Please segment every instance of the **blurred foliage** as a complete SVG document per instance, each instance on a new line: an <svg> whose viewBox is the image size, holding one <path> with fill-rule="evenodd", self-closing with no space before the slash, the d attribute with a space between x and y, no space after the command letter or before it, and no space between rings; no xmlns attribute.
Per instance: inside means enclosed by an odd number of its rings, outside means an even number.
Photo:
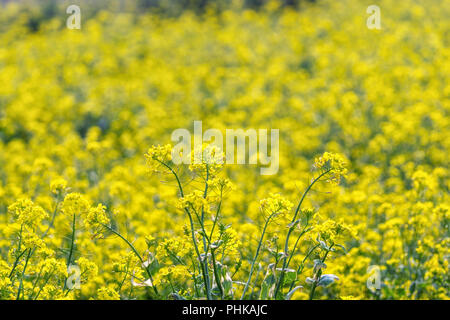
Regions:
<svg viewBox="0 0 450 320"><path fill-rule="evenodd" d="M382 13L382 30L366 29L367 2L351 0L322 0L296 10L271 3L258 11L231 9L215 15L210 9L199 16L188 10L177 18L151 13L136 15L107 8L91 19L82 4L82 30L64 29L67 2L60 2L55 18L39 24L52 7L30 5L26 11L17 2L0 11L0 126L0 299L93 299L202 298L195 255L186 232L191 224L183 209L189 204L198 209L208 201L206 232L196 223L194 235L211 234L212 215L220 202L222 227L217 228L212 243L224 236L227 252L217 259L232 275L225 274L224 288L235 293L234 297L245 296L242 283L248 279L254 260L253 288L246 292L253 298L266 297L283 267L272 268L274 259L291 253L292 261L289 267L297 271L297 283L305 287L289 296L293 299L450 299L449 283L450 233L450 19L450 3L437 0L379 0ZM280 173L262 177L258 166L226 165L219 174L235 186L222 201L215 196L201 200L198 190L205 190L201 167L178 167L186 198L180 199L175 180L155 166L154 159L165 159L170 148L149 146L168 143L174 129L191 128L194 120L203 120L203 129L280 128ZM342 173L341 160L329 154L341 154L347 161L348 173L339 185L317 183L302 203L301 221L292 223L294 205L320 168L330 161L335 172ZM98 231L108 219L149 263L159 293L145 290L148 280L142 263L120 237ZM83 272L80 291L69 292L63 287L68 267L74 262ZM280 207L283 211L269 227L256 260L258 241L272 208ZM369 270L378 270L379 287L368 287ZM296 243L302 229L311 222L313 228ZM209 275L216 264L203 263ZM297 237L284 237L294 226ZM293 281L293 271L284 280ZM211 182L211 191L219 185Z"/></svg>
<svg viewBox="0 0 450 320"><path fill-rule="evenodd" d="M67 7L74 4L80 6L84 18L89 18L94 16L101 11L128 13L139 15L150 12L172 17L181 15L184 11L188 10L201 15L207 11L220 12L227 9L251 9L258 10L267 5L271 0L138 0L134 1L122 0L17 0L13 1L9 0L0 0L0 5L16 5L20 7L21 11L20 15L10 16L7 21L1 21L0 30L8 25L13 23L16 19L23 19L30 31L34 32L38 30L40 25L46 21L59 16L65 13ZM299 8L302 3L307 3L316 2L316 0L280 0L280 8L287 7Z"/></svg>

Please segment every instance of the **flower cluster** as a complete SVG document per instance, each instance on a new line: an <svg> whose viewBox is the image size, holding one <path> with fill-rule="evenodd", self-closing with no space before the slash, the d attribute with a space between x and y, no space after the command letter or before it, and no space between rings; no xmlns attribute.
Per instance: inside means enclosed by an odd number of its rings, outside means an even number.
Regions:
<svg viewBox="0 0 450 320"><path fill-rule="evenodd" d="M31 200L27 199L20 199L8 207L8 211L15 216L15 219L19 224L28 226L33 227L39 224L42 220L48 216L42 207L35 205Z"/></svg>
<svg viewBox="0 0 450 320"><path fill-rule="evenodd" d="M224 154L221 149L213 145L203 144L201 148L195 148L191 153L191 163L188 168L193 172L194 172L200 175L213 177L223 166L225 159Z"/></svg>
<svg viewBox="0 0 450 320"><path fill-rule="evenodd" d="M62 212L66 215L70 217L74 216L84 216L89 212L90 208L90 204L86 197L79 193L70 193L65 197L63 202L62 205Z"/></svg>
<svg viewBox="0 0 450 320"><path fill-rule="evenodd" d="M195 212L199 213L203 210L209 211L209 203L208 198L204 197L204 193L202 191L196 190L191 193L184 196L184 197L180 198L177 204L177 207L181 209L186 209L191 210L191 209Z"/></svg>
<svg viewBox="0 0 450 320"><path fill-rule="evenodd" d="M260 201L260 205L263 212L268 216L282 216L286 214L292 209L293 205L292 203L283 197L279 194L276 194L270 193L268 198L263 199Z"/></svg>
<svg viewBox="0 0 450 320"><path fill-rule="evenodd" d="M323 174L327 181L333 184L337 184L340 182L341 178L346 176L348 171L346 167L347 165L346 161L342 155L326 152L323 155L315 159L314 167L319 171L321 175Z"/></svg>
<svg viewBox="0 0 450 320"><path fill-rule="evenodd" d="M56 195L62 194L66 191L67 187L67 182L66 180L62 178L59 178L52 181L50 187L52 193Z"/></svg>
<svg viewBox="0 0 450 320"><path fill-rule="evenodd" d="M157 171L163 164L167 164L171 160L172 154L171 156L172 149L171 145L167 144L167 145L160 146L162 145L152 146L145 155L146 161L147 159L147 164L152 170Z"/></svg>
<svg viewBox="0 0 450 320"><path fill-rule="evenodd" d="M356 238L356 230L352 227L346 224L343 221L327 220L315 228L318 235L319 235L319 239L323 239L327 243L331 245L336 243L344 237Z"/></svg>
<svg viewBox="0 0 450 320"><path fill-rule="evenodd" d="M109 224L110 220L107 216L106 212L105 210L106 208L103 204L99 204L95 207L91 207L87 213L85 218L84 219L84 223L86 227L93 231L94 234L97 234L101 232L105 225Z"/></svg>
<svg viewBox="0 0 450 320"><path fill-rule="evenodd" d="M363 18L368 5L364 1L340 0L302 1L302 11L280 5L283 1L273 0L259 10L239 10L239 1L233 1L233 9L218 13L207 9L200 17L188 11L171 18L152 12L139 12L139 16L105 10L83 21L83 32L67 31L62 17L47 20L39 1L28 1L34 10L24 10L19 1L0 1L0 291L0 299L240 299L449 299L449 276L450 170L447 159L450 148L449 23L450 1L426 0L382 0L382 30L367 29ZM205 144L201 151L183 150L183 159L202 155L200 162L177 165L172 157L171 134L176 128L190 128L195 120L201 120L205 129L279 129L279 173L266 177L255 165L222 165L222 151ZM376 266L382 281L380 289L367 289L371 266ZM268 159L258 139L257 160ZM79 272L80 290L70 286ZM149 176L149 168L161 174Z"/></svg>

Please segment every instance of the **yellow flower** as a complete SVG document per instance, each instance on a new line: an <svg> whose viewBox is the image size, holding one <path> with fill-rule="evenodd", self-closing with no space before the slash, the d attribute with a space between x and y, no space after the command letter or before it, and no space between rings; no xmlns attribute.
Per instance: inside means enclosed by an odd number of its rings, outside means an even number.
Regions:
<svg viewBox="0 0 450 320"><path fill-rule="evenodd" d="M167 164L171 161L172 157L171 153L172 151L172 146L169 144L163 146L159 145L155 146L152 146L145 155L146 161L147 159L147 164L152 170L156 171L164 165L162 164Z"/></svg>
<svg viewBox="0 0 450 320"><path fill-rule="evenodd" d="M103 287L97 290L97 299L100 300L120 300L120 296L117 292L117 291L111 288L107 287Z"/></svg>
<svg viewBox="0 0 450 320"><path fill-rule="evenodd" d="M82 195L78 193L71 193L67 195L66 195L62 204L62 210L67 216L80 215L85 215L89 211L90 207L89 203L86 198Z"/></svg>
<svg viewBox="0 0 450 320"><path fill-rule="evenodd" d="M63 278L67 276L67 267L64 261L58 260L54 258L50 258L41 261L38 266L38 268L42 274L44 278L48 276L55 277Z"/></svg>
<svg viewBox="0 0 450 320"><path fill-rule="evenodd" d="M202 209L206 212L210 212L210 208L209 203L210 197L204 198L204 193L201 191L197 190L187 195L186 195L178 200L177 206L179 209L183 209L194 210L194 212L200 213Z"/></svg>
<svg viewBox="0 0 450 320"><path fill-rule="evenodd" d="M356 231L352 226L345 224L343 221L327 220L321 224L320 224L315 227L316 232L320 235L320 239L325 240L327 244L331 245L336 243L340 240L347 236L351 238L356 238Z"/></svg>
<svg viewBox="0 0 450 320"><path fill-rule="evenodd" d="M18 223L27 225L32 227L38 225L42 220L48 216L48 215L40 206L36 206L31 200L27 199L20 199L8 207L8 211L14 215Z"/></svg>
<svg viewBox="0 0 450 320"><path fill-rule="evenodd" d="M160 242L156 250L156 256L159 261L164 261L168 258L172 260L175 260L179 258L183 258L187 255L193 254L193 247L189 239L185 236L186 237L179 237L167 239L163 240L165 241Z"/></svg>
<svg viewBox="0 0 450 320"><path fill-rule="evenodd" d="M87 213L84 219L84 223L87 228L91 230L94 234L96 234L100 233L103 228L104 230L104 226L109 224L110 221L106 213L106 207L101 204L99 204L95 207L91 207Z"/></svg>
<svg viewBox="0 0 450 320"><path fill-rule="evenodd" d="M204 176L209 175L209 177L214 177L217 173L223 166L224 162L224 153L218 147L213 145L203 144L201 149L199 148L193 150L191 154L191 163L189 167L191 171Z"/></svg>
<svg viewBox="0 0 450 320"><path fill-rule="evenodd" d="M52 193L56 195L61 194L62 194L66 191L67 185L67 181L61 178L59 178L52 181L50 187Z"/></svg>
<svg viewBox="0 0 450 320"><path fill-rule="evenodd" d="M216 177L211 180L208 181L208 185L210 189L218 193L219 194L224 194L230 191L235 190L235 187L232 182L228 179L220 177Z"/></svg>
<svg viewBox="0 0 450 320"><path fill-rule="evenodd" d="M266 198L260 201L260 205L263 212L268 216L274 215L278 216L282 216L284 215L292 209L293 205L292 203L280 195L281 194L276 194L270 193L268 198Z"/></svg>
<svg viewBox="0 0 450 320"><path fill-rule="evenodd" d="M154 279L154 285L158 286L164 284L169 284L171 283L179 286L185 284L191 277L189 270L186 266L180 265L171 265L173 266L164 267L160 269Z"/></svg>
<svg viewBox="0 0 450 320"><path fill-rule="evenodd" d="M76 261L76 265L78 265L80 269L80 274L83 278L84 280L88 280L92 278L97 276L98 272L98 268L96 264L86 258L82 257L81 257L77 260Z"/></svg>
<svg viewBox="0 0 450 320"><path fill-rule="evenodd" d="M327 181L333 184L338 184L341 178L346 176L348 171L346 167L347 164L346 161L342 155L326 152L323 155L315 159L314 167L322 174L323 174Z"/></svg>

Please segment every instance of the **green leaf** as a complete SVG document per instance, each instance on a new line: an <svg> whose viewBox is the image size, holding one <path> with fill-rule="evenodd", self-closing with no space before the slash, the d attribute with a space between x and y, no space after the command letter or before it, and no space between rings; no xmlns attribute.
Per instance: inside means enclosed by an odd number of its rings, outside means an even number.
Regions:
<svg viewBox="0 0 450 320"><path fill-rule="evenodd" d="M294 281L297 280L297 276L296 272L287 272L289 273L285 273L284 280L283 279L284 284L288 284L288 285Z"/></svg>
<svg viewBox="0 0 450 320"><path fill-rule="evenodd" d="M329 248L326 243L322 240L319 240L319 243L322 248L323 249L328 251L329 249Z"/></svg>
<svg viewBox="0 0 450 320"><path fill-rule="evenodd" d="M220 241L216 241L211 244L211 249L215 250L216 249L220 247L223 243L223 240L218 240Z"/></svg>
<svg viewBox="0 0 450 320"><path fill-rule="evenodd" d="M261 286L260 297L261 300L265 300L269 299L270 295L274 289L275 285L275 278L273 274L270 274L265 277Z"/></svg>
<svg viewBox="0 0 450 320"><path fill-rule="evenodd" d="M330 285L339 279L336 275L332 274L325 274L321 276L318 283L318 286L326 287Z"/></svg>
<svg viewBox="0 0 450 320"><path fill-rule="evenodd" d="M340 244L336 244L334 245L342 249L346 255L348 253L346 249L343 245Z"/></svg>
<svg viewBox="0 0 450 320"><path fill-rule="evenodd" d="M290 300L292 296L295 292L296 291L301 288L303 288L303 286L297 286L295 287L290 291L286 294L285 300Z"/></svg>
<svg viewBox="0 0 450 320"><path fill-rule="evenodd" d="M296 280L297 278L297 274L296 270L292 269L284 269L284 274L283 285L289 284ZM281 273L282 269L282 268L275 269Z"/></svg>
<svg viewBox="0 0 450 320"><path fill-rule="evenodd" d="M169 297L175 300L186 300L185 298L177 293L172 293L168 295L170 296Z"/></svg>

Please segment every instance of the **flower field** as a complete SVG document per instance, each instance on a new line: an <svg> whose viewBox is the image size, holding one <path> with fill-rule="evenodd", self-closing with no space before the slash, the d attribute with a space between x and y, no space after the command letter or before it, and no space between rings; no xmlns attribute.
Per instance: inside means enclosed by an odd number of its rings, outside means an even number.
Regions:
<svg viewBox="0 0 450 320"><path fill-rule="evenodd" d="M67 12L41 23L35 31L30 26L30 13L14 3L0 7L0 251L0 299L303 299L449 299L450 135L450 2L433 0L378 0L381 11L381 30L366 28L368 2L360 1L328 1L305 2L297 10L272 1L258 10L229 8L218 13L210 10L198 15L187 10L176 18L154 13L115 13L105 10L82 20L79 31L66 28ZM203 129L215 128L224 134L229 129L279 129L279 169L275 174L262 175L259 165L202 161L190 164L175 164L171 133L182 127L193 132L193 121L202 121ZM221 149L214 157L223 159Z"/></svg>

